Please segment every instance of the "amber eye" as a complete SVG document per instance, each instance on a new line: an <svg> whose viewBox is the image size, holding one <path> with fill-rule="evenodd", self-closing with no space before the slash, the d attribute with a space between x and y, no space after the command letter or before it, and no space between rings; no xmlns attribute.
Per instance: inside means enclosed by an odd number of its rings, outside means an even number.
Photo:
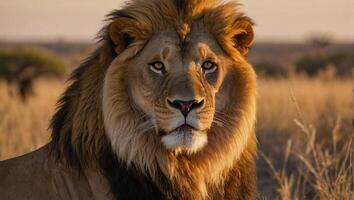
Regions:
<svg viewBox="0 0 354 200"><path fill-rule="evenodd" d="M216 71L217 67L218 66L214 63L210 61L205 61L202 65L202 67L204 71L205 74L212 73Z"/></svg>
<svg viewBox="0 0 354 200"><path fill-rule="evenodd" d="M149 64L151 70L156 73L161 74L163 74L164 70L165 72L165 67L163 63L159 61L154 62Z"/></svg>

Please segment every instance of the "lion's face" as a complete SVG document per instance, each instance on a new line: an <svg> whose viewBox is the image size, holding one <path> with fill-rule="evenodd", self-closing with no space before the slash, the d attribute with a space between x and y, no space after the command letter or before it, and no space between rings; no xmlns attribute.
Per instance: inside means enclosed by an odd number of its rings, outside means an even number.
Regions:
<svg viewBox="0 0 354 200"><path fill-rule="evenodd" d="M208 132L213 122L217 102L216 95L222 83L227 66L230 61L212 36L208 34L205 30L198 30L189 34L183 44L177 33L172 31L173 30L153 36L140 52L132 59L124 63L117 63L112 65L111 68L119 68L119 66L124 65L127 73L125 80L130 99L134 102L132 106L137 110L141 111L144 120L150 122L147 128L151 128L155 129L155 137L158 137L165 148L179 152L180 151L191 153L198 151L207 144L208 136ZM111 76L107 78L115 79L117 77Z"/></svg>

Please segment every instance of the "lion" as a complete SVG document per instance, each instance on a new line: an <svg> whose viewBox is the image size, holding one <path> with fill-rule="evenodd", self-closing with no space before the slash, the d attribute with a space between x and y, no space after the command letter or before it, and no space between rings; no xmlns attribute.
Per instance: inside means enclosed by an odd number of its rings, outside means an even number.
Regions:
<svg viewBox="0 0 354 200"><path fill-rule="evenodd" d="M23 156L0 163L0 199L181 199L185 200L224 199L253 199L257 196L255 168L256 145L255 124L256 75L252 67L246 60L246 55L254 39L253 23L251 19L239 11L237 2L210 0L131 0L120 9L114 11L107 16L107 24L99 34L99 45L89 58L74 71L70 78L71 83L59 101L57 110L52 119L51 124L52 135L49 143L40 149Z"/></svg>

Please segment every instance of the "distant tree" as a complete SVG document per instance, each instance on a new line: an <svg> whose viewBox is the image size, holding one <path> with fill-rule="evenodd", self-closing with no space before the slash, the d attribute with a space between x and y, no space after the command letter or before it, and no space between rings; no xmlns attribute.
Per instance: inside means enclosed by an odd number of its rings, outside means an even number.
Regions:
<svg viewBox="0 0 354 200"><path fill-rule="evenodd" d="M317 33L319 34L314 34L309 37L308 37L307 41L313 46L315 50L320 51L324 50L327 47L333 43L333 38L329 34L321 33Z"/></svg>
<svg viewBox="0 0 354 200"><path fill-rule="evenodd" d="M338 76L345 77L351 75L351 70L353 66L353 53L350 51L330 51L326 48L332 44L333 44L333 38L328 34L322 33L318 34L314 34L306 40L312 45L315 51L311 53L306 53L298 58L296 61L296 71L304 73L311 76L323 75L326 74L325 76Z"/></svg>
<svg viewBox="0 0 354 200"><path fill-rule="evenodd" d="M43 49L33 48L17 48L15 49L0 49L0 78L5 79L9 85L15 85L20 96L23 101L26 101L29 96L34 94L33 87L34 80L38 77L44 76L51 77L62 77L67 73L68 69L65 63L57 56ZM10 95L13 95L12 91L10 90Z"/></svg>

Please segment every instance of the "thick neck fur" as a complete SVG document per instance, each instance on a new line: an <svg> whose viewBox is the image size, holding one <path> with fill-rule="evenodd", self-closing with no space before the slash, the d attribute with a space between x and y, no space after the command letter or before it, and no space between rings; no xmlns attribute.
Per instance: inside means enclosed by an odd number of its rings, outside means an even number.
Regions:
<svg viewBox="0 0 354 200"><path fill-rule="evenodd" d="M208 195L203 197L198 188L194 188L197 186L191 177L186 176L177 180L170 180L164 176L160 170L158 170L157 180L155 181L145 175L138 169L132 166L127 168L126 163L119 162L113 155L103 156L100 160L102 173L108 180L111 185L111 189L114 196L120 199L202 199L254 199L256 194L255 181L254 155L255 149L255 141L251 140L247 149L243 153L239 160L235 164L224 176L223 183L216 186L209 185L208 190Z"/></svg>

